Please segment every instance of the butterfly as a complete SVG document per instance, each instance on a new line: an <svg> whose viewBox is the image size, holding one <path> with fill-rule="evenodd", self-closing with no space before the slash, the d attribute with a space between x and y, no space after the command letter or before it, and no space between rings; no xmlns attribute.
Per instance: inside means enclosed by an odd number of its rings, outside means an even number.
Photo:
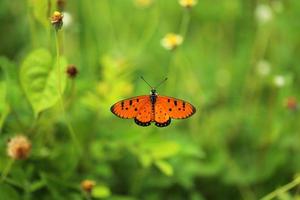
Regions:
<svg viewBox="0 0 300 200"><path fill-rule="evenodd" d="M189 117L193 115L196 111L195 107L189 102L171 97L158 95L155 88L152 87L147 83L143 77L141 77L151 88L150 95L146 95L138 96L122 100L118 102L111 106L111 112L117 116L121 118L128 119L134 119L135 124L142 126L150 126L153 121L157 127L165 127L171 124L171 119L184 119ZM167 79L166 79L159 84L159 85Z"/></svg>

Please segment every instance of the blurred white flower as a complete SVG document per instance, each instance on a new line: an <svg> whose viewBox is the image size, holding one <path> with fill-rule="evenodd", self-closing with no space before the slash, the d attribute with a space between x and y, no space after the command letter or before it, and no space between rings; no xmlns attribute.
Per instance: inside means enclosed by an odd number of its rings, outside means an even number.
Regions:
<svg viewBox="0 0 300 200"><path fill-rule="evenodd" d="M73 20L71 14L67 12L64 12L63 14L64 18L63 19L63 23L64 27L68 27L72 24Z"/></svg>
<svg viewBox="0 0 300 200"><path fill-rule="evenodd" d="M183 7L188 8L190 8L196 5L197 4L197 0L179 0L179 4Z"/></svg>
<svg viewBox="0 0 300 200"><path fill-rule="evenodd" d="M257 64L256 66L256 70L258 74L262 76L266 76L270 74L271 70L271 65L268 61L264 60L260 60Z"/></svg>
<svg viewBox="0 0 300 200"><path fill-rule="evenodd" d="M276 75L273 80L275 86L280 87L282 87L286 84L286 80L284 76L280 75Z"/></svg>
<svg viewBox="0 0 300 200"><path fill-rule="evenodd" d="M164 38L161 40L161 44L164 48L168 50L172 50L176 48L177 47L182 44L183 40L183 37L181 35L173 33L169 33L167 34L166 34Z"/></svg>
<svg viewBox="0 0 300 200"><path fill-rule="evenodd" d="M273 18L273 13L271 7L265 4L261 4L257 6L255 10L255 15L258 22L258 23L263 24L270 22Z"/></svg>

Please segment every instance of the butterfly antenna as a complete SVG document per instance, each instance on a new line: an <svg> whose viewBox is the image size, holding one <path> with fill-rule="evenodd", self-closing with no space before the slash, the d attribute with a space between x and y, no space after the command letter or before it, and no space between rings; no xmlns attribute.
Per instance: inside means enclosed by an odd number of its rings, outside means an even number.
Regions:
<svg viewBox="0 0 300 200"><path fill-rule="evenodd" d="M145 81L146 84L150 86L150 88L154 88L143 78L145 77L141 76L141 79Z"/></svg>
<svg viewBox="0 0 300 200"><path fill-rule="evenodd" d="M168 78L167 77L163 80L155 87L156 89L165 82Z"/></svg>

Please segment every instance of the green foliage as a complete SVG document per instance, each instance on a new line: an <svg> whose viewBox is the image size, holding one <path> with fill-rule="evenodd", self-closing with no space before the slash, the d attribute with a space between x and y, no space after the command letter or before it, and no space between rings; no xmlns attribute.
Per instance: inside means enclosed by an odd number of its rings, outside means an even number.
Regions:
<svg viewBox="0 0 300 200"><path fill-rule="evenodd" d="M63 91L65 87L66 83L66 77L64 73L66 69L67 62L64 58L60 59L59 63L62 67L62 69L58 68L56 60L52 58L51 54L47 50L43 49L38 49L30 53L24 60L21 67L20 72L20 80L25 93L34 111L35 117L41 112L51 107L59 100L60 94L58 87L59 86L61 91Z"/></svg>
<svg viewBox="0 0 300 200"><path fill-rule="evenodd" d="M0 63L0 131L1 133L2 126L7 115L8 115L9 111L9 107L7 103L6 96L7 91L6 82L6 76L4 71L2 67L2 65L3 63ZM1 62L1 59L0 61Z"/></svg>
<svg viewBox="0 0 300 200"><path fill-rule="evenodd" d="M61 200L65 199L80 200L84 199L133 200L185 199L190 200L224 199L263 200L277 199L282 200L299 199L300 137L299 87L300 83L299 53L300 35L299 23L300 13L300 4L298 0L247 1L239 0L201 0L192 8L183 8L175 1L146 0L60 1L52 0L11 1L4 0L0 2L0 146L0 199L25 200ZM167 128L137 126L132 119L119 119L110 112L111 105L119 100L133 96L149 94L149 88L140 78L141 74L153 86L168 76L168 81L157 89L159 94L184 99L194 104L198 112L190 118L182 120L173 120ZM8 156L7 141L18 134L26 135L31 143L31 152L26 160L14 160ZM162 48L161 42L165 35L172 32L183 36L183 43L171 51ZM64 19L63 28L56 33L50 22L51 15L56 10L63 10ZM90 191L82 189L82 180L93 180L96 184ZM73 78L67 70L68 65L75 66L79 73ZM13 152L21 152L18 148Z"/></svg>
<svg viewBox="0 0 300 200"><path fill-rule="evenodd" d="M92 196L96 198L106 198L110 196L111 194L110 189L107 187L103 185L99 185L95 187L92 192Z"/></svg>

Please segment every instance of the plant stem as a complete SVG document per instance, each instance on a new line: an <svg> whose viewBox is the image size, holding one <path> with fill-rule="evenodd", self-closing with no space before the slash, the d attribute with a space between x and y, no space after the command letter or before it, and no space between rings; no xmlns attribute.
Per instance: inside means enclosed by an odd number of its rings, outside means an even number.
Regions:
<svg viewBox="0 0 300 200"><path fill-rule="evenodd" d="M186 33L187 33L190 21L190 11L186 9L185 11L184 9L184 11L180 27L179 32L181 36L185 39Z"/></svg>
<svg viewBox="0 0 300 200"><path fill-rule="evenodd" d="M8 174L14 162L14 160L12 159L10 159L7 164L2 173L1 176L0 182L3 182L6 178L6 177Z"/></svg>
<svg viewBox="0 0 300 200"><path fill-rule="evenodd" d="M71 137L78 152L79 153L81 153L80 146L74 130L72 126L67 118L64 106L62 91L61 78L61 74L60 57L60 48L59 41L58 32L56 29L55 33L56 45L57 64L57 71L58 83L57 87L59 99L59 103L64 117L65 121L66 124Z"/></svg>
<svg viewBox="0 0 300 200"><path fill-rule="evenodd" d="M170 85L175 86L176 84L176 75L178 74L178 70L174 69L171 69L171 65L176 61L176 58L178 53L178 49L173 49L171 53L168 66L168 73L171 77L174 77L169 81ZM184 10L180 25L179 26L179 33L182 37L184 41L188 30L188 29L190 21L190 10L186 10L188 9ZM170 75L171 73L172 71L173 73L173 75ZM172 80L173 78L173 81L170 81ZM175 88L177 87L172 87Z"/></svg>
<svg viewBox="0 0 300 200"><path fill-rule="evenodd" d="M291 182L279 188L268 194L262 198L260 199L263 200L270 200L274 198L279 195L288 191L294 187L300 184L300 176L299 176Z"/></svg>

